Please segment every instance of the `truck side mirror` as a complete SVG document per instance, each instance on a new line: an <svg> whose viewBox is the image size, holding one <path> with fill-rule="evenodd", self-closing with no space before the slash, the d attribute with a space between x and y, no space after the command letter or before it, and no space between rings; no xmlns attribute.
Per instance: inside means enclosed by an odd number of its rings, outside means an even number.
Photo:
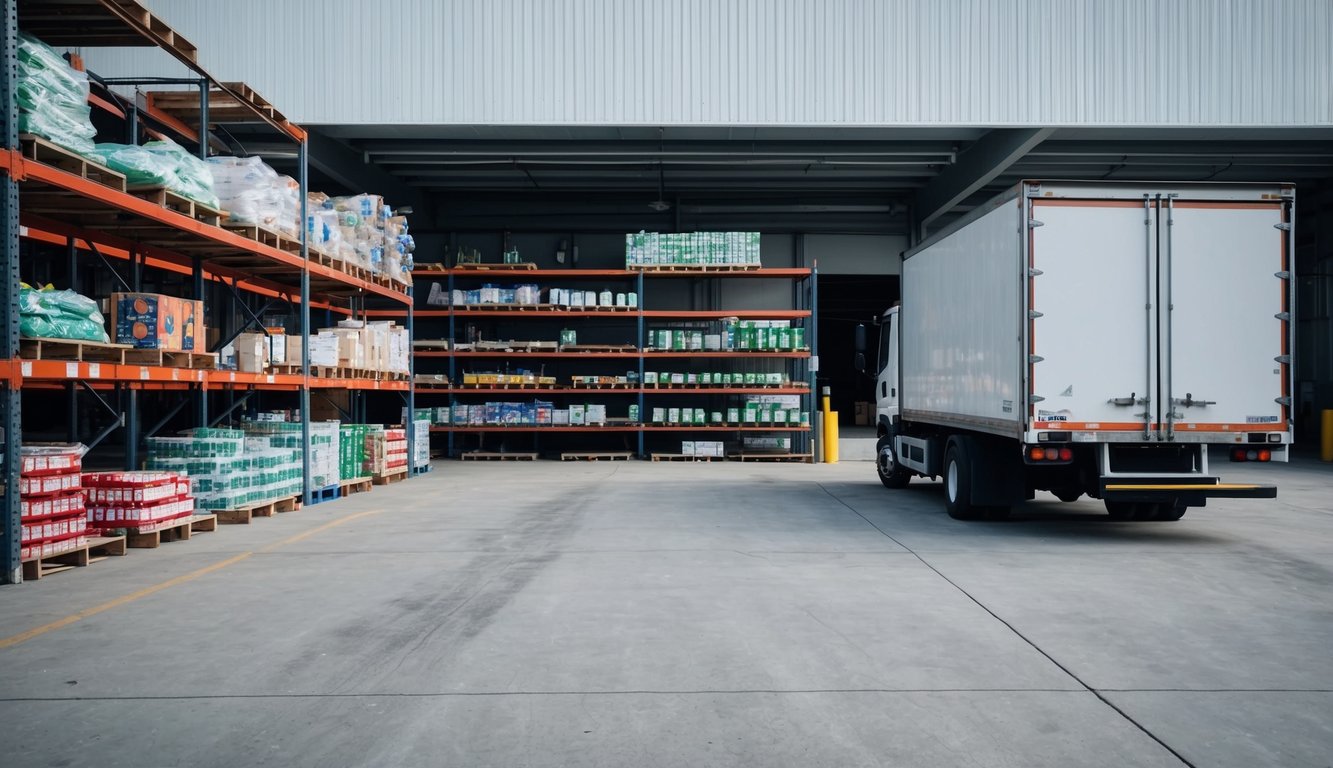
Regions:
<svg viewBox="0 0 1333 768"><path fill-rule="evenodd" d="M865 354L867 346L867 332L865 324L858 324L855 329L855 342L854 346L857 353Z"/></svg>

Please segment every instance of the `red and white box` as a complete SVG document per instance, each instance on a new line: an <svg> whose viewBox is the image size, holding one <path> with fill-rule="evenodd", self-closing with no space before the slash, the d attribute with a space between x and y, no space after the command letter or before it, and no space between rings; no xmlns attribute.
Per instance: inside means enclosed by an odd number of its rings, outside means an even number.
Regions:
<svg viewBox="0 0 1333 768"><path fill-rule="evenodd" d="M82 474L82 483L88 504L99 506L142 505L179 498L182 494L179 488L182 479L177 473L157 472L100 472ZM188 479L186 491L188 495Z"/></svg>

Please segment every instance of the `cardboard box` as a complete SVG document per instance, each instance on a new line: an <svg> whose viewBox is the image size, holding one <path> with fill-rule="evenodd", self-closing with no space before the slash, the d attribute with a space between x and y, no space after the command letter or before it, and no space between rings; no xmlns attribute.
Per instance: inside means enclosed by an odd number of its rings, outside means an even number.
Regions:
<svg viewBox="0 0 1333 768"><path fill-rule="evenodd" d="M606 422L606 406L603 404L590 404L586 406L586 423L590 425L604 425Z"/></svg>
<svg viewBox="0 0 1333 768"><path fill-rule="evenodd" d="M587 407L584 405L571 405L569 409L570 413L570 425L577 426L586 424L587 412Z"/></svg>
<svg viewBox="0 0 1333 768"><path fill-rule="evenodd" d="M339 337L334 333L322 331L310 337L310 362L311 366L338 367Z"/></svg>
<svg viewBox="0 0 1333 768"><path fill-rule="evenodd" d="M669 408L667 412L667 423L672 424L676 424L680 423L681 417L681 408Z"/></svg>
<svg viewBox="0 0 1333 768"><path fill-rule="evenodd" d="M142 348L172 351L203 351L203 340L206 335L202 302L158 294L144 293L113 293L110 301L112 336L115 342Z"/></svg>
<svg viewBox="0 0 1333 768"><path fill-rule="evenodd" d="M696 456L696 441L682 441L681 454L685 456Z"/></svg>
<svg viewBox="0 0 1333 768"><path fill-rule="evenodd" d="M268 337L259 333L241 333L233 342L235 350L237 370L242 372L255 373L262 373L267 369L268 361Z"/></svg>
<svg viewBox="0 0 1333 768"><path fill-rule="evenodd" d="M854 424L857 426L869 426L871 422L871 415L873 411L872 403L859 401L854 403Z"/></svg>

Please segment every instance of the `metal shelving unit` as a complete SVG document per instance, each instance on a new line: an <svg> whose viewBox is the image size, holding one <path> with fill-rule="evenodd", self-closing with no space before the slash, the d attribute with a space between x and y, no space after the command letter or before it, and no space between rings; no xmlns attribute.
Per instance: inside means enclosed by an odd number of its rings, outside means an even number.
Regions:
<svg viewBox="0 0 1333 768"><path fill-rule="evenodd" d="M90 442L95 445L117 428L124 429L126 467L137 467L141 425L137 394L146 391L177 391L186 396L146 434L151 434L193 402L192 422L205 426L221 421L256 391L297 393L304 441L310 443L310 393L338 388L356 393L396 392L413 412L415 393L409 379L315 378L310 365L311 309L364 318L367 300L399 304L410 335L413 325L412 293L384 279L352 274L312 259L303 226L296 250L251 239L211 221L204 221L23 154L17 130L17 31L21 26L53 46L156 46L190 68L198 78L181 80L144 79L124 82L198 86L197 100L186 90L154 103L117 105L100 98L90 100L96 107L128 118L131 135L136 137L141 113L183 135L196 137L201 157L208 157L212 125L245 123L266 125L294 143L297 155L301 221L307 220L308 140L306 132L244 85L218 81L197 64L195 48L141 6L127 0L67 0L58 4L32 0L4 0L4 26L0 65L0 88L6 96L3 124L5 143L0 158L4 228L3 254L4 334L0 341L0 399L3 445L0 467L5 491L17 488L21 442L21 389L68 389L72 420L78 391L98 400L115 420ZM66 246L72 279L80 253L99 259L131 291L141 290L145 269L191 277L192 297L203 300L208 283L225 285L233 298L245 293L287 302L299 311L302 352L299 373L257 373L107 362L20 359L18 290L21 238L48 246ZM21 581L18 494L6 491L0 510L0 581ZM210 421L209 393L222 391L241 395ZM239 301L248 316L230 337L260 323L259 313ZM312 499L310 453L304 451L305 503ZM102 392L124 393L124 411L111 406ZM130 279L121 278L109 260L130 264ZM414 427L410 417L405 425L411 445ZM409 477L414 473L414 454L409 451Z"/></svg>
<svg viewBox="0 0 1333 768"><path fill-rule="evenodd" d="M801 268L657 271L608 269L493 269L417 269L413 277L442 280L450 297L459 281L559 279L564 280L618 280L627 282L639 296L637 308L584 309L548 306L473 306L415 310L416 319L448 320L446 335L452 348L413 350L413 360L446 360L450 386L414 385L417 395L447 397L452 406L459 395L487 395L517 397L597 394L635 397L643 420L648 398L658 396L801 395L807 410L814 411L814 373L811 361L817 358L817 270ZM651 361L709 360L789 360L790 379L805 386L631 386L627 387L458 385L458 362L467 360L526 361L563 361L636 360L640 382ZM631 322L635 325L633 351L522 351L453 349L458 333L457 321L476 318L544 321L579 318L583 319ZM702 321L726 318L803 320L808 323L809 350L782 351L659 351L647 347L646 320ZM780 279L792 281L792 309L754 310L727 310L645 309L645 282L657 279ZM431 432L448 435L447 454L456 455L456 434L636 433L638 456L646 456L644 435L676 432L725 433L778 432L794 433L802 451L809 452L811 426L783 425L663 425L642 423L601 426L556 425L436 425ZM396 310L375 313L390 317Z"/></svg>

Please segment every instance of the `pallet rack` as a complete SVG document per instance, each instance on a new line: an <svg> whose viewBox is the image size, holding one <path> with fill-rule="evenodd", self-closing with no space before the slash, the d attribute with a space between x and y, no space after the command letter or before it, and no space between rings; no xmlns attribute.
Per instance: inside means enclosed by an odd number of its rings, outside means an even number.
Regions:
<svg viewBox="0 0 1333 768"><path fill-rule="evenodd" d="M226 418L257 391L298 393L304 442L309 443L312 391L397 392L412 413L415 395L410 380L357 376L323 378L312 375L309 351L312 308L350 316L364 316L368 301L402 305L409 334L413 327L412 292L376 276L339 269L310 248L303 225L299 236L282 239L225 225L214 212L183 208L168 196L158 201L127 192L109 173L90 173L38 142L21 143L17 130L17 32L21 27L53 46L157 46L190 69L195 77L98 80L103 85L187 86L198 90L149 93L143 101L111 101L91 94L91 105L126 119L132 142L137 143L140 119L149 119L196 143L201 159L209 156L213 126L242 123L265 125L296 145L301 222L307 218L308 134L244 84L220 82L198 64L195 47L133 0L2 0L4 17L0 46L0 88L5 98L0 169L0 214L4 229L0 307L5 327L0 335L0 481L7 492L18 487L22 389L66 389L70 398L71 433L80 391L108 410L113 421L88 442L95 446L117 429L124 429L126 468L137 466L141 430L138 394L145 391L175 391L186 396L144 434L151 435L193 403L192 422L206 426ZM303 360L292 372L256 373L216 370L211 365L178 367L174 363L140 364L131 358L89 354L89 359L23 359L19 335L20 240L66 248L71 282L77 278L77 260L82 252L101 262L127 290L140 291L145 269L191 277L192 298L204 299L207 284L223 285L245 314L230 338L260 323L268 304L255 313L241 293L282 300L299 309ZM6 492L0 502L0 581L21 582L18 493ZM232 404L210 420L209 392L231 392ZM311 456L304 454L304 502L311 502ZM114 407L103 395L110 390L123 394L124 410ZM121 277L111 260L129 264L130 279ZM408 477L415 475L414 452L410 452ZM407 419L409 445L415 426Z"/></svg>
<svg viewBox="0 0 1333 768"><path fill-rule="evenodd" d="M451 298L457 281L513 280L619 281L637 293L637 307L584 309L558 307L472 306L414 310L418 319L447 320L448 349L416 349L414 335L414 360L446 360L449 386L413 385L417 396L444 396L452 406L459 395L553 396L587 394L634 396L644 423L650 397L663 396L798 395L803 398L803 410L814 412L814 363L817 359L817 316L818 294L817 268L782 268L731 270L723 268L662 271L615 269L506 269L497 264L491 269L418 269L412 274L417 278L443 280ZM466 386L458 384L458 362L486 359L511 362L572 361L634 361L641 383L647 366L657 360L786 360L791 381L803 383L783 386L657 386L640 384L627 386ZM457 350L458 321L474 318L504 319L535 322L578 318L635 324L633 350L575 352L556 350L525 351ZM648 349L646 324L651 320L718 320L726 318L749 319L787 319L807 322L809 349L773 351L663 351ZM657 279L678 280L688 278L699 280L776 279L792 281L791 309L756 310L700 309L645 309L647 283ZM529 434L535 439L544 434L577 433L629 433L637 436L637 456L647 458L646 435L693 432L702 434L791 433L796 437L801 452L810 452L811 426L734 424L720 425L670 425L643 423L599 426L561 425L484 426L436 425L431 432L447 435L447 455L457 455L456 434Z"/></svg>

